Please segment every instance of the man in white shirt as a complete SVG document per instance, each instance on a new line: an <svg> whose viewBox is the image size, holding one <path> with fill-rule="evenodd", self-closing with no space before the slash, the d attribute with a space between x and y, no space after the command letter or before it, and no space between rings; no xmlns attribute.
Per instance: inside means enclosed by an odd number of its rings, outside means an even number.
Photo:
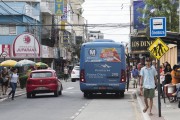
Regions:
<svg viewBox="0 0 180 120"><path fill-rule="evenodd" d="M144 101L146 106L143 111L145 113L148 109L150 106L150 113L148 114L152 115L152 112L151 112L153 104L153 101L155 90L156 79L157 73L155 68L151 66L150 62L152 61L150 59L146 59L146 66L145 66L141 69L140 76L141 74L140 83L140 87L143 88L144 96ZM150 105L148 105L148 97L150 100Z"/></svg>

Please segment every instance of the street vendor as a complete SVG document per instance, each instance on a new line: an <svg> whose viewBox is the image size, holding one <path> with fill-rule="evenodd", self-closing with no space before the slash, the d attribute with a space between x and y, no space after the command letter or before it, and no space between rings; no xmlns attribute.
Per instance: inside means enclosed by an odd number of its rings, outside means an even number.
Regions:
<svg viewBox="0 0 180 120"><path fill-rule="evenodd" d="M172 72L171 73L172 81L170 82L174 85L176 85L176 89L178 89L180 86L180 74L177 72L180 72L179 67L178 65L174 65L173 68ZM171 95L176 96L177 92L176 92Z"/></svg>
<svg viewBox="0 0 180 120"><path fill-rule="evenodd" d="M171 70L171 76L172 78L171 82L174 86L175 85L179 83L180 83L180 73L179 75L180 71L179 69L178 71L179 67L178 65L174 65L173 68L172 72ZM178 72L179 72L179 73L178 74Z"/></svg>

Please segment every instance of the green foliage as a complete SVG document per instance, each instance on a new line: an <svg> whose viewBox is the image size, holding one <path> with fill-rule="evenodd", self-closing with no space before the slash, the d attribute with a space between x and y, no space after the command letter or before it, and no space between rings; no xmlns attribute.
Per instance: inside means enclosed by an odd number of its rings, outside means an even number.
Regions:
<svg viewBox="0 0 180 120"><path fill-rule="evenodd" d="M19 80L20 84L20 88L23 89L26 85L26 84L28 77L26 74L22 74L24 75L20 75Z"/></svg>
<svg viewBox="0 0 180 120"><path fill-rule="evenodd" d="M144 1L147 6L147 9L144 9L140 8L136 10L138 11L142 14L146 14L146 17L144 18L140 17L138 18L140 22L142 22L146 24L148 28L149 24L149 19L152 17L166 17L167 23L167 31L178 32L179 28L178 26L179 22L179 18L177 12L178 5L178 1L177 1L173 3L169 0L146 0ZM154 8L153 9L153 10L150 9Z"/></svg>
<svg viewBox="0 0 180 120"><path fill-rule="evenodd" d="M57 75L59 79L62 78L64 78L64 74L65 73L61 72Z"/></svg>

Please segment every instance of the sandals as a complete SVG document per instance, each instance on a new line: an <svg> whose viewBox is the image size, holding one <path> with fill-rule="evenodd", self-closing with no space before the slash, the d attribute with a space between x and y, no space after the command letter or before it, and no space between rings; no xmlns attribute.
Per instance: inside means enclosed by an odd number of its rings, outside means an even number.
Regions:
<svg viewBox="0 0 180 120"><path fill-rule="evenodd" d="M152 116L154 114L150 113L149 112L149 116Z"/></svg>
<svg viewBox="0 0 180 120"><path fill-rule="evenodd" d="M147 107L143 109L144 114L148 109L150 107Z"/></svg>

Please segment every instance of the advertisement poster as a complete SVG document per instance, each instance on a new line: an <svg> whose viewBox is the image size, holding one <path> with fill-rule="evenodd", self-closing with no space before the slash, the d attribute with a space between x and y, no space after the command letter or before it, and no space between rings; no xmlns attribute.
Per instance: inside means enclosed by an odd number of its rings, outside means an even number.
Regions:
<svg viewBox="0 0 180 120"><path fill-rule="evenodd" d="M88 62L121 62L120 53L120 49L118 48L86 48L85 53L85 61Z"/></svg>

